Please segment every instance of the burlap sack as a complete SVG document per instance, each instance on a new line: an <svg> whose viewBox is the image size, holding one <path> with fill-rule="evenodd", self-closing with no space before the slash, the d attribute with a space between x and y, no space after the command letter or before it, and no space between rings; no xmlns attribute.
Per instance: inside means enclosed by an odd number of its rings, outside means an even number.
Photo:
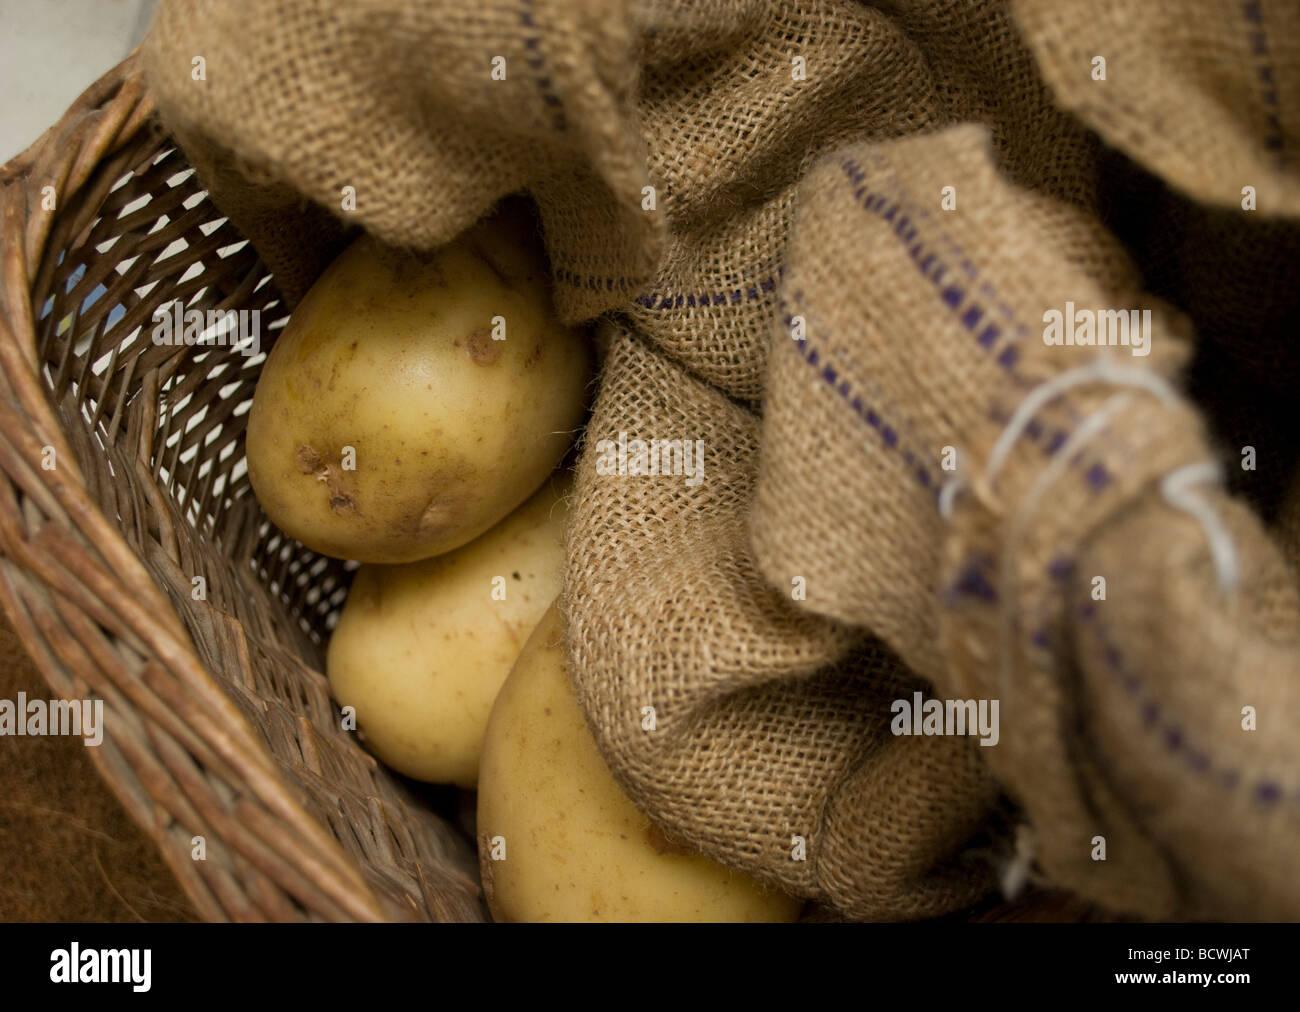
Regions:
<svg viewBox="0 0 1300 1012"><path fill-rule="evenodd" d="M1148 916L1298 914L1293 860L1278 844L1294 828L1295 754L1283 730L1296 715L1279 629L1295 627L1290 576L1250 515L1198 485L1212 519L1190 520L1159 493L1162 479L1210 454L1198 412L1156 379L1136 388L1103 374L1017 414L1036 389L1093 361L1089 349L1049 347L1040 340L1045 307L1153 308L1152 354L1121 363L1145 376L1177 380L1203 324L1214 348L1239 349L1242 322L1275 334L1294 316L1294 299L1253 296L1247 271L1215 295L1195 243L1225 233L1282 280L1295 196L1292 115L1296 54L1291 42L1268 41L1277 93L1245 85L1263 79L1254 24L1289 25L1283 4L1247 5L1245 43L1215 48L1228 23L1212 0L1106 3L970 0L905 3L595 0L268 2L168 0L144 48L162 115L218 201L278 272L292 303L354 225L395 243L433 247L455 236L506 193L526 188L539 206L561 314L572 322L601 317L610 348L580 462L565 595L574 683L602 752L630 795L670 836L857 918L918 917L962 907L992 885L979 846L1009 846L992 813L999 783L1025 809L1042 869L1056 881L1119 910ZM918 692L1002 701L1001 742L890 733L890 703ZM703 441L703 480L600 473L596 461L618 437ZM1227 544L1238 583L1221 598L1206 546ZM953 448L965 485L938 510L946 447ZM1228 216L1246 184L1258 186L1260 228ZM1244 417L1252 357L1237 355L1245 381L1215 419ZM1242 705L1257 706L1260 731L1240 731ZM1091 80L1092 56L1109 53L1106 81ZM1091 576L1105 574L1108 600L1091 602ZM1253 629L1267 626L1269 648L1244 646Z"/></svg>
<svg viewBox="0 0 1300 1012"><path fill-rule="evenodd" d="M1300 287L1300 181L1294 160L1300 113L1300 5L1293 2L1145 3L1135 0L1088 2L1017 0L1013 7L1024 37L1061 103L1147 170L1135 173L1122 157L1101 163L1105 222L1132 248L1148 290L1180 305L1195 321L1199 346L1187 380L1189 392L1211 417L1225 447L1286 447L1300 439L1300 430L1289 407L1290 391L1300 379L1300 346L1295 342L1296 292ZM1229 485L1271 520L1276 515L1296 465L1293 454L1264 451L1253 472L1229 469ZM1243 213L1243 187L1252 187L1258 211ZM1105 81L1095 80L1094 59L1105 58Z"/></svg>
<svg viewBox="0 0 1300 1012"><path fill-rule="evenodd" d="M1209 486L1197 492L1215 520L1197 523L1161 494L1164 476L1211 456L1194 410L1178 394L1128 382L1173 375L1186 359L1188 332L1171 310L1141 291L1126 258L1089 216L1011 187L994 170L983 130L963 126L937 135L841 150L806 177L782 290L789 313L806 319L806 339L778 341L771 361L753 531L759 564L774 584L798 570L821 592L806 603L820 614L874 629L945 696L1001 699L1002 740L986 759L1025 807L1035 829L1040 862L1053 879L1116 909L1154 916L1295 916L1300 909L1294 792L1288 785L1300 757L1294 582L1252 516ZM1117 378L1079 376L1099 350L1044 344L1042 313L1069 300L1080 307L1153 307L1151 354L1139 361L1125 347L1105 350ZM945 518L936 491L944 446L953 446L968 486ZM1230 547L1240 584L1221 591L1209 560L1214 539ZM1013 421L1018 406L1068 372L1082 385L1057 388L1023 426ZM933 197L955 177L966 209L945 214ZM855 522L830 510L847 495L867 505ZM1242 705L1270 715L1257 731L1242 731ZM1106 577L1106 600L1092 600L1095 576ZM876 279L872 285L849 286L848 271ZM993 448L1010 431L1016 438L1005 455ZM1105 837L1106 860L1095 859L1097 837ZM845 557L871 560L858 569L843 566Z"/></svg>
<svg viewBox="0 0 1300 1012"><path fill-rule="evenodd" d="M759 420L621 327L612 338L577 477L566 597L573 672L581 704L632 798L687 844L775 881L797 894L834 902L845 915L878 918L913 918L968 905L991 886L992 865L964 860L957 853L988 815L997 794L974 751L959 738L893 737L887 719L891 701L925 688L886 651L854 628L802 612L791 598L791 580L769 587L756 566L747 521L759 456ZM698 439L704 450L699 484L689 475L599 475L593 464L602 440L616 444L622 433L629 439Z"/></svg>
<svg viewBox="0 0 1300 1012"><path fill-rule="evenodd" d="M1180 0L1153 4L1144 0L1010 0L1020 27L1058 101L1113 145L1201 203L1239 209L1244 185L1256 187L1259 210L1272 215L1300 216L1300 182L1295 169L1295 148L1300 129L1300 83L1294 71L1300 63L1300 6L1292 0Z"/></svg>

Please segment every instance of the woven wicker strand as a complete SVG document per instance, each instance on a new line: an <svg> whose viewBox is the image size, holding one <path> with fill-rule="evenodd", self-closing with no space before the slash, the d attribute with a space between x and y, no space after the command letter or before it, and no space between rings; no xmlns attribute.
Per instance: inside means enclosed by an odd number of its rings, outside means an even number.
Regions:
<svg viewBox="0 0 1300 1012"><path fill-rule="evenodd" d="M0 168L0 603L56 697L103 699L105 736L91 756L115 795L152 838L201 917L217 920L483 920L471 846L364 752L340 723L321 673L324 641L346 593L347 569L285 538L259 513L243 469L243 428L261 359L219 347L155 346L149 338L154 310L180 299L185 309L260 309L264 323L263 351L287 314L271 276L255 252L209 202L184 157L159 127L134 54L95 84L28 150ZM193 578L204 577L207 599L194 600ZM195 836L204 838L205 858L195 860Z"/></svg>

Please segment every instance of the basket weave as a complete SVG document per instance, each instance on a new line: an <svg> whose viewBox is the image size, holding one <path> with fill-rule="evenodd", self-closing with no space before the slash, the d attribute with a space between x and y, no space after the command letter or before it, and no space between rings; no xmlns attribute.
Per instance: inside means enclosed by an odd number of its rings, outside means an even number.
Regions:
<svg viewBox="0 0 1300 1012"><path fill-rule="evenodd" d="M288 316L273 279L255 252L209 202L183 157L159 127L134 54L90 88L30 149L0 169L0 601L54 694L67 699L102 698L106 734L91 756L117 798L153 839L201 917L217 920L483 920L471 846L366 753L341 725L323 674L323 642L345 596L349 573L343 563L316 555L276 531L258 509L244 471L243 432L261 357L246 358L230 349L153 345L150 322L155 310L179 298L187 309L261 310L267 344ZM206 580L206 600L195 600L193 579ZM197 861L195 837L203 837L207 855Z"/></svg>

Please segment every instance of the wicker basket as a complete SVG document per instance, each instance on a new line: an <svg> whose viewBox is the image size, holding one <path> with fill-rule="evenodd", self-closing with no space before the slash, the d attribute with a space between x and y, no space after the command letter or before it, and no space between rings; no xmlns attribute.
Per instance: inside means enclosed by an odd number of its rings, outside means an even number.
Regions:
<svg viewBox="0 0 1300 1012"><path fill-rule="evenodd" d="M153 839L202 918L222 920L483 920L471 844L367 754L341 725L323 676L323 642L346 593L348 569L285 538L261 515L243 465L243 431L261 357L244 357L228 349L154 345L149 324L155 310L179 298L188 309L259 309L273 336L287 315L273 279L255 252L209 202L183 157L159 127L134 54L90 88L32 148L0 168L3 235L0 323L0 600L54 694L67 699L102 698L106 735L92 757L116 796Z"/></svg>

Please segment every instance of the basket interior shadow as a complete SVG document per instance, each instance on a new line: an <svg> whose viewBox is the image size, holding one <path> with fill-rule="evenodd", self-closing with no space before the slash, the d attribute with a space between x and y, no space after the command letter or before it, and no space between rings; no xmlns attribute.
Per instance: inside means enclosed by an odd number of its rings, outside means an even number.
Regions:
<svg viewBox="0 0 1300 1012"><path fill-rule="evenodd" d="M0 205L4 218L4 287L0 291L0 438L0 599L49 684L63 698L103 698L105 737L92 756L114 793L151 835L201 917L213 919L483 920L472 845L362 749L329 697L322 647L347 592L348 564L312 553L274 529L253 500L242 450L245 424L260 366L288 314L273 278L255 250L215 208L182 154L160 128L131 58L100 81L31 149L0 169ZM261 342L239 349L206 315L222 309L259 314ZM179 307L192 339L202 327L207 344L187 343L185 329L167 334L160 321Z"/></svg>

